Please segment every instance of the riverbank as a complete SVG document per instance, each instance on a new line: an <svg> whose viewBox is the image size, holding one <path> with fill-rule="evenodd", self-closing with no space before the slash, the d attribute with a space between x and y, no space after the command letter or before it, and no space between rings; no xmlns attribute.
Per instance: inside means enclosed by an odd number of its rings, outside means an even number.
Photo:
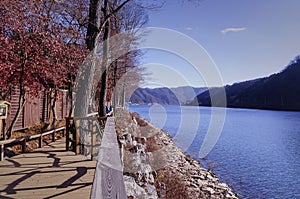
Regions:
<svg viewBox="0 0 300 199"><path fill-rule="evenodd" d="M122 157L124 165L124 177L128 198L183 198L187 199L202 198L238 198L238 196L229 188L227 184L219 182L219 179L211 172L201 167L199 162L193 159L187 155L174 144L171 138L168 134L157 128L145 120L141 118L135 113L130 113L126 110L116 112L116 126L119 140L122 150Z"/></svg>

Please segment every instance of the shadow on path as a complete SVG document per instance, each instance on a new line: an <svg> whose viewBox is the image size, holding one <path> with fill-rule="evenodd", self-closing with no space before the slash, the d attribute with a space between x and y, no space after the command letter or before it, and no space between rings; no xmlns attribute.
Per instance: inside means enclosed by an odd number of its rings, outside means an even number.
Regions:
<svg viewBox="0 0 300 199"><path fill-rule="evenodd" d="M76 170L77 170L77 174L64 182L60 185L59 184L58 188L65 188L69 186L74 182L83 176L87 173L87 168L85 167L77 167Z"/></svg>

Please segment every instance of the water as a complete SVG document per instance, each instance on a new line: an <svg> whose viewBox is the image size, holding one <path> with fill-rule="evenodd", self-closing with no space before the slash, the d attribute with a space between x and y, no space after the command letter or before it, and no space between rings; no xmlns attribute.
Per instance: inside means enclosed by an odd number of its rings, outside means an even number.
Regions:
<svg viewBox="0 0 300 199"><path fill-rule="evenodd" d="M143 117L165 130L173 137L176 144L182 148L189 154L199 159L205 167L210 168L214 171L221 181L228 183L242 198L300 198L300 112L268 111L264 110L236 109L226 109L226 117L222 133L217 143L213 149L204 160L199 158L199 151L211 119L211 110L209 107L161 106L129 106L130 110L137 112Z"/></svg>

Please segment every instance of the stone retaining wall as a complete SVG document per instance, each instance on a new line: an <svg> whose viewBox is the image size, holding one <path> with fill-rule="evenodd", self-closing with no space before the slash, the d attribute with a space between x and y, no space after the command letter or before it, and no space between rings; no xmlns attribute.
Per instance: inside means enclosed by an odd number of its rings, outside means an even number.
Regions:
<svg viewBox="0 0 300 199"><path fill-rule="evenodd" d="M199 198L230 198L234 199L239 197L226 184L219 182L219 179L211 172L201 167L199 162L193 159L189 156L183 153L173 142L169 135L141 118L135 113L130 113L125 110L116 112L116 126L118 134L124 166L124 176L126 189L128 198L144 199L165 198L175 199L178 198L192 199Z"/></svg>

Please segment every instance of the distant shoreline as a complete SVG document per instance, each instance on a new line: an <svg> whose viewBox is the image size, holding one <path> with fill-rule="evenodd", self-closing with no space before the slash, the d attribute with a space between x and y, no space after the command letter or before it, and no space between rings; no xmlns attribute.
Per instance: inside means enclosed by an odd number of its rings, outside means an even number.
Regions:
<svg viewBox="0 0 300 199"><path fill-rule="evenodd" d="M223 106L219 106L201 105L195 105L183 104L179 105L173 104L162 104L155 103L151 104L131 104L128 106L151 106L155 105L168 106L179 106L196 107L202 107L219 108L225 108L238 109L242 109L259 110L274 111L278 111L295 112L300 112L300 109L295 110L293 109L275 108L271 108L261 107L263 108L257 107L251 107L233 106L229 106L225 107Z"/></svg>

